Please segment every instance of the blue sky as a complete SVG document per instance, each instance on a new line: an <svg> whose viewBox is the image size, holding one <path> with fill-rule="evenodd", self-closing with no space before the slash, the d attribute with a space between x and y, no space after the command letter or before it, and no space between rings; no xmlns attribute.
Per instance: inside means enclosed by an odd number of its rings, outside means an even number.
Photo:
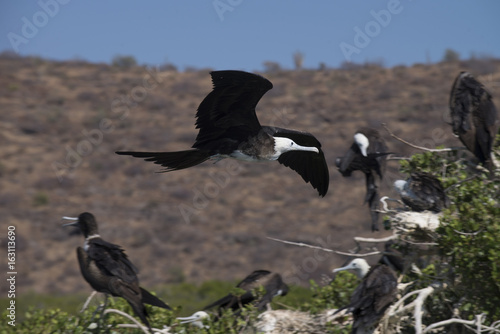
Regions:
<svg viewBox="0 0 500 334"><path fill-rule="evenodd" d="M110 62L114 55L133 55L140 64L158 65L170 62L182 70L187 67L222 69L262 70L264 61L274 61L286 68L294 68L292 55L299 50L304 56L304 67L317 68L320 62L335 68L348 59L358 63L368 61L383 61L386 66L440 61L447 47L455 50L465 59L473 54L500 57L500 0L472 1L444 0L440 1L400 0L364 1L340 0L297 1L293 0L249 0L117 1L41 0L37 1L2 1L0 5L0 51L15 49L20 55L36 55L56 60L83 59L92 62Z"/></svg>

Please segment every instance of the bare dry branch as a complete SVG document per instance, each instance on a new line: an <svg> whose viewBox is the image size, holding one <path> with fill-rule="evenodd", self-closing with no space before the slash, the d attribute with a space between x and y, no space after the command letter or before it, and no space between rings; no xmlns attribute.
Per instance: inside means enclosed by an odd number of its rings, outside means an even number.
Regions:
<svg viewBox="0 0 500 334"><path fill-rule="evenodd" d="M482 228L475 232L472 232L468 233L459 231L455 229L454 230L455 233L466 236L475 236L482 232L484 229Z"/></svg>
<svg viewBox="0 0 500 334"><path fill-rule="evenodd" d="M80 313L84 312L87 308L89 304L92 299L97 293L98 292L94 290L89 296L86 301L82 307L82 310L81 308Z"/></svg>
<svg viewBox="0 0 500 334"><path fill-rule="evenodd" d="M432 149L416 145L408 142L401 138L397 136L387 127L385 123L381 124L389 134L390 136L403 143L411 147L421 150L429 152L449 152L459 150L464 150L467 148L463 147L455 147L439 149Z"/></svg>
<svg viewBox="0 0 500 334"><path fill-rule="evenodd" d="M170 329L170 328L159 329L157 328L152 328L153 333L160 334L171 334ZM118 324L117 327L120 328L127 328L136 329L140 329L140 327L138 325L134 324Z"/></svg>
<svg viewBox="0 0 500 334"><path fill-rule="evenodd" d="M443 191L447 192L451 189L455 187L456 187L461 184L469 181L480 176L477 174L463 180L459 181L456 183L448 187Z"/></svg>
<svg viewBox="0 0 500 334"><path fill-rule="evenodd" d="M486 331L490 333L500 333L500 329L493 327L495 323L492 324L492 326L487 326L482 324L484 316L484 314L479 314L481 315L476 315L475 319L469 321L461 319L454 318L435 323L428 326L422 333L423 334L440 327L454 323L462 324L466 327L479 334ZM475 329L471 327L469 326L475 326Z"/></svg>
<svg viewBox="0 0 500 334"><path fill-rule="evenodd" d="M141 329L144 333L149 334L149 329L140 323L134 318L128 314L119 310L115 309L106 309L103 313L104 315L108 313L116 313L130 320L135 323L136 326L137 324L137 328Z"/></svg>
<svg viewBox="0 0 500 334"><path fill-rule="evenodd" d="M355 257L365 257L382 254L381 253L380 251L379 251L362 254L349 253L337 251L317 246L301 243L292 242L270 237L267 237L268 239L283 243L297 246L301 247L305 247L315 249L321 250L327 252L334 253L340 255Z"/></svg>
<svg viewBox="0 0 500 334"><path fill-rule="evenodd" d="M358 237L354 237L355 242L360 243L362 242L367 243L383 243L387 242L391 240L397 239L399 237L396 235L392 235L384 238L370 238Z"/></svg>

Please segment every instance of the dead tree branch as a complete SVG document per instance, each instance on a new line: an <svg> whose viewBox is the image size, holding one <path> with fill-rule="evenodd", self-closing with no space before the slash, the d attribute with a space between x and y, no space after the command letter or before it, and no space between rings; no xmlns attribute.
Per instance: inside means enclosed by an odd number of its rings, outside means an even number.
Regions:
<svg viewBox="0 0 500 334"><path fill-rule="evenodd" d="M416 145L409 142L397 136L387 127L385 123L381 124L389 134L390 136L403 143L409 146L423 151L432 152L449 152L459 150L464 150L467 148L463 147L455 147L439 149L432 149Z"/></svg>
<svg viewBox="0 0 500 334"><path fill-rule="evenodd" d="M317 246L301 243L292 242L270 237L267 237L268 239L279 242L283 243L297 246L301 247L305 247L315 249L321 250L327 252L334 253L340 255L355 257L365 257L382 254L380 253L382 252L378 251L363 254L359 254L343 252L333 250Z"/></svg>

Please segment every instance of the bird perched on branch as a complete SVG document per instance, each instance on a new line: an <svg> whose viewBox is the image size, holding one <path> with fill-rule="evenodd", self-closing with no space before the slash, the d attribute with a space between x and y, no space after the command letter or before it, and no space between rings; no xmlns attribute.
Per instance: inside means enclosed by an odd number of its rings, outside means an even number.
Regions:
<svg viewBox="0 0 500 334"><path fill-rule="evenodd" d="M352 295L349 305L336 311L336 313L346 309L353 314L352 334L372 333L378 322L383 316L386 310L395 299L397 294L397 279L393 271L387 266L382 264L378 264L371 268L367 262L361 258L356 258L350 262L347 266L339 268L333 270L333 272L338 272L344 270L354 270L355 274L362 280Z"/></svg>
<svg viewBox="0 0 500 334"><path fill-rule="evenodd" d="M449 103L453 132L461 141L491 173L494 169L494 165L492 157L492 150L494 143L500 124L498 114L490 93L485 89L484 85L477 80L469 72L461 72L457 77L454 82L451 90Z"/></svg>
<svg viewBox="0 0 500 334"><path fill-rule="evenodd" d="M129 155L151 161L166 168L165 172L184 169L197 165L209 159L219 160L225 158L233 158L245 161L271 161L275 160L300 174L304 181L311 184L318 192L320 196L325 196L328 190L329 182L329 172L320 143L311 133L268 126L261 126L255 112L256 105L265 93L273 87L271 82L261 76L247 72L226 70L210 72L214 88L200 104L196 116L196 127L199 131L191 150L172 152L144 152L120 151L115 153L122 155Z"/></svg>
<svg viewBox="0 0 500 334"><path fill-rule="evenodd" d="M99 292L124 298L130 305L135 313L151 331L144 303L167 309L172 309L157 297L139 286L139 281L137 276L138 270L130 261L121 247L103 240L98 233L98 226L95 217L91 213L85 212L76 217L63 217L63 219L75 221L70 223L64 224L64 226L77 226L83 234L85 238L84 247L77 247L77 255L82 275L92 288Z"/></svg>
<svg viewBox="0 0 500 334"><path fill-rule="evenodd" d="M360 171L365 174L366 182L366 194L364 202L369 204L370 214L372 221L372 231L378 231L378 212L376 211L379 199L378 188L376 182L376 176L382 179L385 172L387 155L390 154L384 139L376 129L364 127L355 132L354 141L343 157L336 158L336 165L339 171L344 177L351 176L353 171Z"/></svg>
<svg viewBox="0 0 500 334"><path fill-rule="evenodd" d="M394 187L399 193L404 204L405 204L413 210L411 211L421 212L427 210L437 213L449 206L450 202L439 179L430 174L423 172L413 172L407 180L398 180L394 182Z"/></svg>
<svg viewBox="0 0 500 334"><path fill-rule="evenodd" d="M260 311L264 310L266 306L270 303L275 296L285 296L289 290L288 286L282 280L281 275L265 270L256 270L249 275L235 287L245 290L243 294L239 296L232 294L231 293L205 307L204 310L206 310L217 306L220 314L224 309L230 309L239 314L241 308L250 303L254 303L255 307ZM264 295L257 299L257 296L254 290L260 287L264 287L265 291Z"/></svg>

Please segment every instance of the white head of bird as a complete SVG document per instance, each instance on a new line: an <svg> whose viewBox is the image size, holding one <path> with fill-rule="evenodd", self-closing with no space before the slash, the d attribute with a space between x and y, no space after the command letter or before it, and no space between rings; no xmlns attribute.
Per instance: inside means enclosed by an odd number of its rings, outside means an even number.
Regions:
<svg viewBox="0 0 500 334"><path fill-rule="evenodd" d="M358 146L363 156L367 157L367 150L369 146L369 141L367 137L364 134L360 133L356 133L354 136L354 140L355 142Z"/></svg>
<svg viewBox="0 0 500 334"><path fill-rule="evenodd" d="M319 152L318 148L314 147L315 146L311 147L303 146L299 145L292 140L288 138L284 137L274 137L274 142L275 160L278 159L281 154L291 151L309 151L319 153Z"/></svg>
<svg viewBox="0 0 500 334"><path fill-rule="evenodd" d="M209 326L203 324L203 320L209 320L210 316L206 312L202 311L197 311L192 315L188 317L179 317L176 319L182 321L179 323L184 324L189 323L196 327L201 328L209 328Z"/></svg>
<svg viewBox="0 0 500 334"><path fill-rule="evenodd" d="M403 180L396 180L393 185L394 185L394 188L400 193L402 193L406 191L407 189L406 190L407 185L407 181Z"/></svg>
<svg viewBox="0 0 500 334"><path fill-rule="evenodd" d="M353 270L357 276L358 278L362 279L368 272L370 268L370 265L364 259L360 258L355 258L357 259L352 260L347 266L339 268L334 269L333 272L337 272L345 270Z"/></svg>

